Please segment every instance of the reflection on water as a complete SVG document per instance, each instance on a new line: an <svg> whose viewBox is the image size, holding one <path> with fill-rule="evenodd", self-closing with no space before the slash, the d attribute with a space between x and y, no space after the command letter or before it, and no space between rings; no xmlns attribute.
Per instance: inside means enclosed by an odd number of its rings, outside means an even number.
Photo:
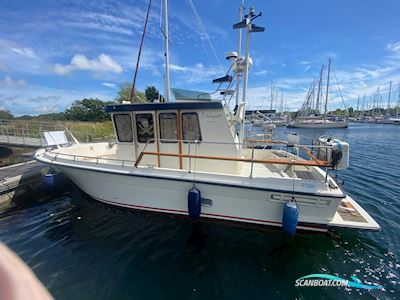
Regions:
<svg viewBox="0 0 400 300"><path fill-rule="evenodd" d="M353 125L347 130L334 131L335 135L340 135L349 141L351 149L351 167L339 176L345 181L344 189L365 207L382 226L382 231L378 233L340 230L324 234L302 233L290 238L277 230L257 230L253 228L234 226L219 222L199 221L193 222L187 218L141 212L113 207L99 203L84 195L74 186L38 199L35 203L0 213L0 239L7 244L24 259L44 283L56 299L134 299L173 298L278 299L323 299L396 299L400 293L400 244L398 216L400 212L399 160L397 142L400 138L400 127L390 126ZM294 287L295 279L313 273L325 273L347 278L354 274L364 282L380 284L385 287L385 291L373 291L331 287L321 288ZM306 131L301 134L310 136Z"/></svg>

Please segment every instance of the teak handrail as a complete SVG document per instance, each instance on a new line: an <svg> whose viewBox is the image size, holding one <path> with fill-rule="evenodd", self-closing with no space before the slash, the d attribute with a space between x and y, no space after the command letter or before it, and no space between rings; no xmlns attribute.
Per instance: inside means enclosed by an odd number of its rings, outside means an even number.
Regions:
<svg viewBox="0 0 400 300"><path fill-rule="evenodd" d="M252 163L280 164L290 165L309 166L329 167L330 165L328 161L319 160L313 158L313 161L290 159L269 159L265 160L255 159L251 159L234 157L214 156L201 155L179 154L173 153L151 152L141 152L135 164L135 168L139 165L144 155L151 155L173 157L185 158L202 159L208 159L219 160L232 161Z"/></svg>

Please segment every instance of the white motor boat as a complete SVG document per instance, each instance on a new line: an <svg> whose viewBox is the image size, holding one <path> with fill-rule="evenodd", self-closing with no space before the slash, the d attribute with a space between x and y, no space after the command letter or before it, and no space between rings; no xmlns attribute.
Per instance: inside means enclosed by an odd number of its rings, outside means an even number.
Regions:
<svg viewBox="0 0 400 300"><path fill-rule="evenodd" d="M220 101L184 99L178 102L135 104L118 104L107 106L117 136L114 142L80 143L72 135L72 142L61 132L45 133L49 146L35 152L34 158L65 174L84 192L100 202L127 208L202 218L233 221L243 224L257 224L263 226L285 227L289 223L300 229L316 231L326 231L331 228L344 228L378 230L379 226L374 220L358 203L345 193L328 171L348 168L349 146L341 140L322 138L317 145L307 147L291 136L287 142L269 140L247 141L244 136L245 105L249 65L250 64L248 38L245 56L231 54L234 76L243 78L243 102L236 104L234 111ZM263 31L252 22L255 18L254 9L234 28L245 28L248 34ZM294 207L293 214L285 214ZM265 147L254 147L264 142ZM307 159L300 157L303 152ZM240 126L240 133L235 129Z"/></svg>
<svg viewBox="0 0 400 300"><path fill-rule="evenodd" d="M308 147L270 141L274 147L248 148L238 142L238 136L226 116L226 112L220 102L181 102L183 103L127 104L109 106L117 138L115 143L81 143L38 150L34 155L35 159L49 165L65 174L83 191L98 201L129 208L189 216L188 193L194 185L201 193L199 217L265 225L282 226L283 206L294 198L299 210L298 229L323 231L337 227L378 230L379 226L357 202L347 195L326 170L348 167L348 151L343 152L341 159L334 164L331 156L325 160L317 158ZM309 154L309 161L286 149L302 150ZM317 147L316 149L332 150L335 143Z"/></svg>

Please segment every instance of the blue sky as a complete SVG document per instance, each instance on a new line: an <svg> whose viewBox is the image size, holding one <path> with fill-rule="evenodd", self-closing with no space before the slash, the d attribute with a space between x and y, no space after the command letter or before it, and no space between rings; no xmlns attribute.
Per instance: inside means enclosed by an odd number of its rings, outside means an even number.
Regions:
<svg viewBox="0 0 400 300"><path fill-rule="evenodd" d="M91 1L39 1L3 0L0 12L0 108L9 110L16 115L44 113L62 111L75 100L87 97L97 97L103 100L114 99L120 83L132 80L133 72L148 1ZM264 14L256 23L267 28L266 33L258 33L252 36L251 54L254 63L250 75L249 106L259 108L269 105L269 89L271 78L282 91L289 108L293 110L300 107L313 80L323 63L330 57L346 103L354 106L358 95L371 94L380 86L384 103L390 80L397 94L400 81L400 2L396 0L353 0L319 1L315 0L293 1L285 0L275 1L255 0L246 2L247 7L253 5ZM233 23L237 22L240 0L193 1L210 38L221 63L222 69L189 10L189 0L169 0L170 16L172 87L212 91L211 79L222 76L229 64L224 58L227 51L236 50L236 32L231 29ZM160 31L160 0L154 0L138 78L138 88L143 90L147 85L154 85L163 92L163 44ZM339 97L333 93L331 106L339 105Z"/></svg>

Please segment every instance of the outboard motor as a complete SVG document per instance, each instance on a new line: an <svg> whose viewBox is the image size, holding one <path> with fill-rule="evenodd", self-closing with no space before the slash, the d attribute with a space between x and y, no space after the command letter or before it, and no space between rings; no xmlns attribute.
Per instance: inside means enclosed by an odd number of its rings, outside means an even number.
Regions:
<svg viewBox="0 0 400 300"><path fill-rule="evenodd" d="M321 136L318 141L318 145L322 146L326 146L330 148L319 148L317 155L318 159L325 160L329 162L331 166L337 170L342 170L348 168L349 164L349 144L343 141L338 139L325 136Z"/></svg>
<svg viewBox="0 0 400 300"><path fill-rule="evenodd" d="M195 219L199 217L201 212L201 194L199 190L197 189L195 185L194 184L191 190L189 190L188 197L188 210L189 216L190 216Z"/></svg>

